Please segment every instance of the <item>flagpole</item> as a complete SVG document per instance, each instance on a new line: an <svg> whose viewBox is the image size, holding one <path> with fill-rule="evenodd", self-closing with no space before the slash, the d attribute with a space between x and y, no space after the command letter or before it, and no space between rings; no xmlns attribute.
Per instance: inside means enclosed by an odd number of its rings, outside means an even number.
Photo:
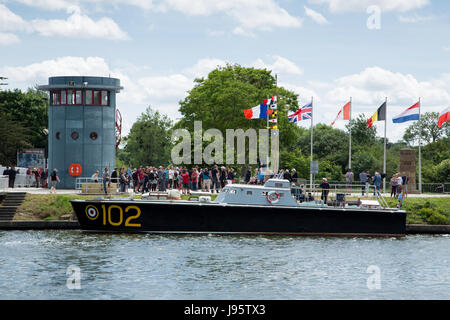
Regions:
<svg viewBox="0 0 450 320"><path fill-rule="evenodd" d="M313 175L311 169L311 167L313 159L313 115L314 111L313 106L313 97L311 97L311 143L310 168L310 188L312 193L313 189Z"/></svg>
<svg viewBox="0 0 450 320"><path fill-rule="evenodd" d="M419 96L419 192L422 193L422 179L421 166L421 136L422 132L421 115L421 99Z"/></svg>
<svg viewBox="0 0 450 320"><path fill-rule="evenodd" d="M349 169L351 169L351 162L352 158L351 153L351 146L352 136L351 125L351 121L352 103L352 97L350 97L350 105L349 126Z"/></svg>
<svg viewBox="0 0 450 320"><path fill-rule="evenodd" d="M385 118L384 137L384 157L383 172L386 176L386 141L387 123L387 98L386 96L385 103ZM383 180L383 193L385 193L386 185L386 177L384 177Z"/></svg>
<svg viewBox="0 0 450 320"><path fill-rule="evenodd" d="M278 120L278 114L276 118L277 119L276 124L277 129L273 130L272 128L273 134L278 136L274 139L275 141L275 145L274 149L276 154L275 153L274 162L274 171L275 169L278 174L279 164L279 139ZM278 78L276 73L275 75L276 85L275 92L276 104L278 105L278 96L277 98L278 92ZM277 112L278 111L278 107L277 107L276 111Z"/></svg>

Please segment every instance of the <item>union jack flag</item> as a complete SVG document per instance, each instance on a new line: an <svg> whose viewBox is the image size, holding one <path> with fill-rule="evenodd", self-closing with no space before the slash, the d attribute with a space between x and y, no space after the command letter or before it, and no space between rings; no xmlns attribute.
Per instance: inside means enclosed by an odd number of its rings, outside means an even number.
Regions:
<svg viewBox="0 0 450 320"><path fill-rule="evenodd" d="M290 122L294 123L299 121L304 120L312 119L312 103L310 103L300 108L294 113L290 115L288 115L289 122Z"/></svg>

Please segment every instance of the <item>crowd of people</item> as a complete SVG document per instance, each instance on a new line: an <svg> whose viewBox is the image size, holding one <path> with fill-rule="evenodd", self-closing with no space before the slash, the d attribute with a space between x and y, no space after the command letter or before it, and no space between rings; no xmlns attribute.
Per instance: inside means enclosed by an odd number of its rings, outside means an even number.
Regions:
<svg viewBox="0 0 450 320"><path fill-rule="evenodd" d="M59 177L57 173L57 169L55 169L49 174L48 169L41 169L29 167L26 171L26 175L25 182L23 186L24 187L48 188L50 185L51 193L56 192L56 184L60 181ZM16 176L22 172L14 166L6 167L2 174L8 177L8 188L14 188L15 184Z"/></svg>
<svg viewBox="0 0 450 320"><path fill-rule="evenodd" d="M238 179L235 170L227 167L214 165L210 168L203 168L196 166L191 168L183 167L165 167L141 166L137 168L130 166L127 169L123 168L114 168L113 172L109 173L109 169L105 168L101 176L104 191L107 193L107 187L112 183L117 183L117 191L122 192L127 192L130 188L137 193L142 193L159 191L164 192L170 189L178 189L184 194L194 191L199 191L215 193L220 191L225 185L235 183ZM298 177L296 170L281 170L276 174L271 173L268 177L264 168L254 169L249 167L240 182L247 184L264 184L266 178L276 178L289 180L291 182L295 182ZM90 179L94 182L98 182L100 178L100 174L97 170Z"/></svg>

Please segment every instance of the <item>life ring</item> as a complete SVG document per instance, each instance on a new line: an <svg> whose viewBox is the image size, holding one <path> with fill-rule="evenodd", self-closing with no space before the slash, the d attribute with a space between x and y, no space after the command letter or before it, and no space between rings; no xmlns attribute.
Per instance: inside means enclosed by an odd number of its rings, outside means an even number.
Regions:
<svg viewBox="0 0 450 320"><path fill-rule="evenodd" d="M278 192L274 191L271 191L267 193L267 201L272 204L276 204L280 199L280 194Z"/></svg>

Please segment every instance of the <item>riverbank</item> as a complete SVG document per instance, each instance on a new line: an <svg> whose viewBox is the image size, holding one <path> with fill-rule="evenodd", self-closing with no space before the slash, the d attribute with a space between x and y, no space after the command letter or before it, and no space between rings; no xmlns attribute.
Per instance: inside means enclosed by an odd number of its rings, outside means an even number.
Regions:
<svg viewBox="0 0 450 320"><path fill-rule="evenodd" d="M77 221L69 201L73 199L91 199L99 196L94 195L66 194L33 194L27 193L24 201L18 208L14 217L13 221ZM418 197L416 196L405 199L404 204L404 208L407 213L407 224L414 225L450 225L450 196L444 197ZM391 208L396 206L396 200L392 198L385 198ZM217 195L212 195L213 200ZM187 200L187 195L182 197Z"/></svg>

